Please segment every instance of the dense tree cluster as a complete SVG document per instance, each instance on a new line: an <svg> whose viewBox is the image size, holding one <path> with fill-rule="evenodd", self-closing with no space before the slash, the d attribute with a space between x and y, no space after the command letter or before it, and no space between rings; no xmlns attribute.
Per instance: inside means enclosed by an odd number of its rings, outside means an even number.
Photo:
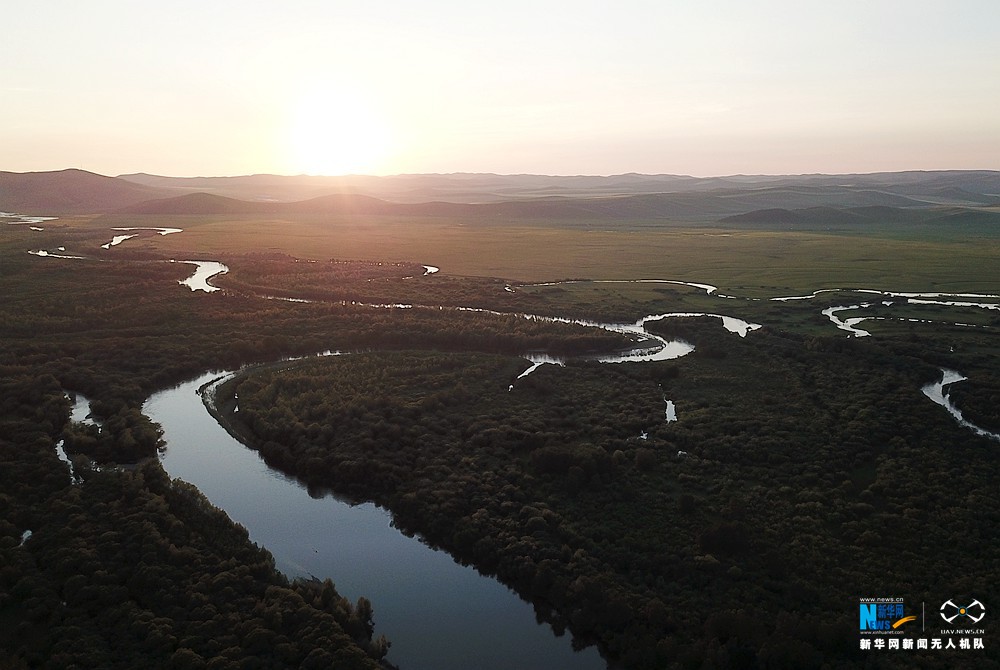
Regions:
<svg viewBox="0 0 1000 670"><path fill-rule="evenodd" d="M653 364L546 366L506 388L525 364L506 358L425 354L374 354L311 362L290 370L252 372L219 390L223 399L238 389L241 411L228 419L274 465L308 482L379 502L393 510L398 524L503 579L535 602L556 626L568 625L582 641L595 641L627 667L652 667L672 661L697 668L707 659L721 667L812 667L860 663L853 617L844 615L863 593L908 593L914 599L955 592L996 596L997 549L990 530L1000 513L989 493L998 474L996 461L972 468L985 444L923 398L918 388L938 374L936 368L873 341L800 337L766 330L742 341L709 321L682 319L662 327L697 343L696 354L679 361ZM664 422L664 399L675 400L679 421ZM991 547L967 551L961 537L980 538ZM959 512L972 501L976 515Z"/></svg>
<svg viewBox="0 0 1000 670"><path fill-rule="evenodd" d="M999 369L996 365L1000 365L1000 360L989 371L985 370L971 379L955 384L947 389L952 399L961 410L965 419L995 434L1000 434L1000 376L994 372Z"/></svg>
<svg viewBox="0 0 1000 670"><path fill-rule="evenodd" d="M330 302L351 301L373 304L406 304L485 308L508 312L530 312L541 303L526 293L506 290L507 284L498 278L462 277L444 275L424 276L425 266L409 263L388 263L332 260L326 261L304 261L283 255L273 254L262 259L260 255L228 256L225 261L234 271L218 279L219 285L244 294L269 295Z"/></svg>
<svg viewBox="0 0 1000 670"><path fill-rule="evenodd" d="M65 388L81 392L96 401L95 410L101 420L129 430L131 436L114 429L102 438L83 428L66 435L70 448L99 459L133 463L138 457L155 455L158 435L139 412L139 403L153 390L176 383L203 370L315 353L330 349L353 350L406 348L410 347L514 353L540 351L569 354L611 350L628 345L625 337L572 324L543 322L512 315L433 309L382 309L343 303L290 303L230 292L192 294L175 283L190 272L190 266L160 262L126 261L115 263L43 259L20 254L5 258L4 290L13 298L0 306L0 327L5 336L0 352L20 368L53 375ZM348 273L383 267L376 264L342 264Z"/></svg>
<svg viewBox="0 0 1000 670"><path fill-rule="evenodd" d="M290 583L275 570L271 554L253 545L245 533L188 484L168 478L155 460L132 471L113 469L76 471L83 481L71 485L68 468L56 457L55 440L69 413L69 402L53 376L36 377L6 378L2 385L2 423L0 483L0 664L5 667L84 668L170 667L175 668L376 668L388 649L385 639L372 640L372 606L364 599L355 607L338 595L332 584Z"/></svg>
<svg viewBox="0 0 1000 670"><path fill-rule="evenodd" d="M638 297L605 284L594 284L583 279L579 283L561 284L523 285L498 278L437 274L423 276L424 266L407 263L386 263L332 260L328 261L306 261L279 254L226 255L223 259L232 271L212 281L236 293L331 302L354 302L370 304L403 304L474 308L503 312L577 318L615 323L628 322L655 311L702 311L708 303L703 290L650 284L649 295Z"/></svg>

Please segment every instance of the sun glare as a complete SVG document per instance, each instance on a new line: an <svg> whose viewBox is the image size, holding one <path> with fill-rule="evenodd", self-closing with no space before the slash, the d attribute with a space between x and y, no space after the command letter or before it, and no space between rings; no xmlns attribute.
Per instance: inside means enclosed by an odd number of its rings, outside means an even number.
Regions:
<svg viewBox="0 0 1000 670"><path fill-rule="evenodd" d="M295 172L318 175L333 175L376 172L389 153L390 143L388 127L375 111L360 98L338 90L314 91L302 98L293 112L290 124L289 159L292 168Z"/></svg>

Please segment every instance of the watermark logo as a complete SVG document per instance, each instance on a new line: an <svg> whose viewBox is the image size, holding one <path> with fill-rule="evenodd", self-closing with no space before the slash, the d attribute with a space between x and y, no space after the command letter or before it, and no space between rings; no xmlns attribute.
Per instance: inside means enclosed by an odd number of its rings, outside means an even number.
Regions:
<svg viewBox="0 0 1000 670"><path fill-rule="evenodd" d="M985 607L979 600L974 600L967 605L957 605L950 599L940 606L940 617L950 625L958 619L958 625L968 625L978 623L985 617ZM969 620L967 623L965 619Z"/></svg>
<svg viewBox="0 0 1000 670"><path fill-rule="evenodd" d="M938 652L947 653L953 650L960 654L966 651L973 653L984 650L989 642L985 636L986 630L977 626L986 616L986 607L980 600L949 599L940 606L939 613L942 619L953 627L928 630L926 602L921 602L918 610L920 616L904 615L904 599L895 597L859 598L859 649L877 654L898 652L902 654L927 652L932 653ZM904 624L919 620L918 624L910 626Z"/></svg>
<svg viewBox="0 0 1000 670"><path fill-rule="evenodd" d="M873 600L877 602L859 602L859 631L886 632L894 630L908 622L915 620L916 616L904 616L904 601L893 599L889 602L880 602L881 599L862 599L866 600Z"/></svg>

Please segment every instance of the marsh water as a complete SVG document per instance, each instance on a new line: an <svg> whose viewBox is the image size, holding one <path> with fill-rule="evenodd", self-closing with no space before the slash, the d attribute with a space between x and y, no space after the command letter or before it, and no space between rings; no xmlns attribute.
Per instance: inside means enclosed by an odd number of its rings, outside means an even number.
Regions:
<svg viewBox="0 0 1000 670"><path fill-rule="evenodd" d="M594 647L574 652L569 634L558 638L548 625L537 623L533 607L505 586L392 527L390 513L371 504L352 505L326 492L308 491L301 483L268 467L259 456L227 433L205 408L197 389L217 375L207 375L149 397L143 411L162 426L167 446L161 461L169 475L194 484L213 504L225 510L234 521L246 527L252 540L272 552L278 568L291 577L332 578L341 594L353 600L363 596L373 601L377 636L384 633L392 643L388 659L406 670L525 669L577 668L584 670L607 667Z"/></svg>

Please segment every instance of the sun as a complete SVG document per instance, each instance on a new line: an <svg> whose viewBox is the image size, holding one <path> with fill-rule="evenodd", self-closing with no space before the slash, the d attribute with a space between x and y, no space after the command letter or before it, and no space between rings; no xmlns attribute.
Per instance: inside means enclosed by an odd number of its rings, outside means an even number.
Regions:
<svg viewBox="0 0 1000 670"><path fill-rule="evenodd" d="M347 91L332 88L312 92L301 97L292 112L289 125L289 162L295 172L316 175L339 175L377 172L389 153L390 141L388 126L376 111L361 98Z"/></svg>

